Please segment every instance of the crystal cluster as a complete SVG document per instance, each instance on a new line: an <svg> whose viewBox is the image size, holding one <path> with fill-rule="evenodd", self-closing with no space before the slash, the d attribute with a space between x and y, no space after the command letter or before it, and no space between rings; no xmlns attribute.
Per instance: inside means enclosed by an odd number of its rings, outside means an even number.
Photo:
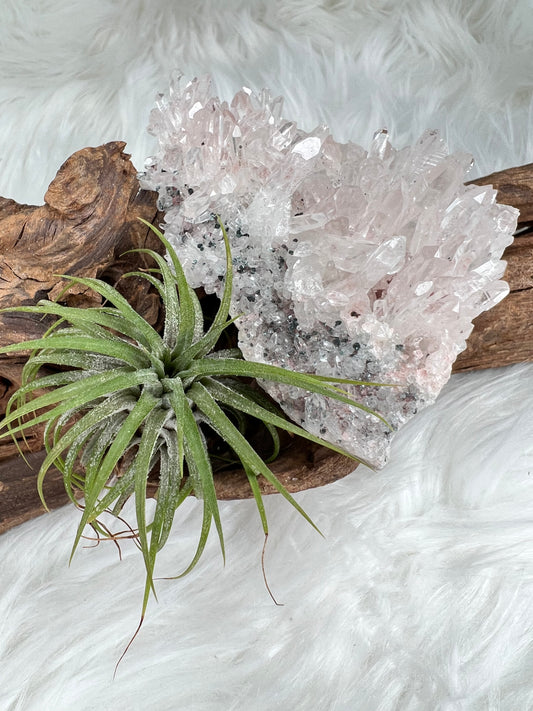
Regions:
<svg viewBox="0 0 533 711"><path fill-rule="evenodd" d="M178 78L152 111L149 130L159 139L159 152L147 161L142 186L159 191L160 206L165 212L165 234L175 246L192 285L220 295L225 271L224 247L216 216L223 220L230 238L234 270L233 314L238 315L239 343L245 358L279 365L290 369L395 385L391 387L350 386L362 404L381 413L395 430L422 407L433 402L450 375L451 367L472 329L472 319L501 300L509 290L502 280L505 264L500 258L516 227L517 210L495 203L495 189L463 184L472 157L449 153L437 131L426 131L415 145L395 151L385 131L377 132L368 151L353 143L335 143L325 126L308 133L281 117L282 99L242 89L229 104L215 97L208 77L181 86ZM293 420L377 467L385 464L392 431L372 414L277 384L263 384Z"/></svg>

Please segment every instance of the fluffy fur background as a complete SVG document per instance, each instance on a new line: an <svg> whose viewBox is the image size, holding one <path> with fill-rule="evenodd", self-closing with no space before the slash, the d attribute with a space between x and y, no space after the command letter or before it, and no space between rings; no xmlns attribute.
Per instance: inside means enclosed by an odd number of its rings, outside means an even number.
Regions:
<svg viewBox="0 0 533 711"><path fill-rule="evenodd" d="M326 534L324 541L278 497L268 499L271 533L266 563L271 586L284 607L274 606L264 588L260 570L261 530L253 502L224 503L221 508L227 539L227 564L224 570L213 539L200 566L185 580L158 582L159 603L151 602L144 628L112 681L114 664L138 622L143 570L136 549L125 547L121 564L112 544L79 551L70 569L67 564L77 513L67 508L23 525L0 538L0 709L8 711L182 711L279 710L356 711L524 711L533 707L533 364L508 368L453 377L436 404L418 416L397 436L390 465L376 475L363 468L332 486L298 495L299 500ZM124 138L139 169L153 146L144 129L156 92L166 90L170 73L177 67L190 76L210 71L227 99L243 84L286 96L285 114L309 129L318 122L328 122L335 137L367 145L375 129L387 126L397 147L415 140L426 127L440 127L452 150L467 150L477 158L473 176L533 160L533 14L530 0L251 0L91 0L0 0L0 195L37 204L64 158L83 146ZM195 545L200 512L194 501L189 501L160 560L160 575L176 573Z"/></svg>

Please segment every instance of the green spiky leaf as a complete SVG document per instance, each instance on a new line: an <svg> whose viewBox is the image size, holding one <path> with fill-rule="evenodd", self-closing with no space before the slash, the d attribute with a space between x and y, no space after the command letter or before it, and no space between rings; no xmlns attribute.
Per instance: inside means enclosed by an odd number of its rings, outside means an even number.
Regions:
<svg viewBox="0 0 533 711"><path fill-rule="evenodd" d="M146 575L142 607L142 619L152 591L157 554L168 539L176 510L191 492L203 502L203 516L197 549L181 576L192 570L202 555L213 522L224 558L224 539L213 474L213 454L209 449L206 426L221 437L246 472L266 537L268 526L258 478L264 477L312 526L317 527L271 471L266 461L255 451L246 434L249 420L260 421L272 442L273 458L280 452L278 428L346 454L340 448L310 434L287 419L265 394L247 384L250 379L276 381L327 397L384 419L343 390L343 386L378 384L292 372L270 365L244 361L239 349L216 350L221 335L237 318L229 318L233 279L229 240L221 222L227 265L224 289L217 313L206 332L199 298L189 285L175 250L160 231L146 223L158 236L168 251L169 262L152 250L136 250L154 259L154 268L129 274L146 279L160 295L165 316L162 336L142 318L113 286L94 278L65 277L69 284L90 287L105 300L104 305L83 310L44 300L36 305L10 309L58 318L42 338L0 348L0 355L30 350L19 390L10 398L0 430L0 437L22 435L32 426L45 424L44 441L47 454L36 478L42 502L44 478L52 465L61 470L66 491L77 506L76 490L83 494L82 512L73 543L72 555L89 524L98 536L111 535L99 518L107 510L118 516L127 498L134 496L136 517L135 535L145 563ZM148 482L157 469L157 500L153 521L148 521L145 508ZM66 369L40 377L43 366Z"/></svg>

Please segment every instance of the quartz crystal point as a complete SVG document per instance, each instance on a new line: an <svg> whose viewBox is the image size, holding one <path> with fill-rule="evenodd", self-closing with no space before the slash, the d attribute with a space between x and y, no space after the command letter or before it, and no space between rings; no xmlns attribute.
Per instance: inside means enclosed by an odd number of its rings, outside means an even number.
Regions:
<svg viewBox="0 0 533 711"><path fill-rule="evenodd" d="M149 131L159 139L159 153L147 160L141 186L158 191L167 236L178 252L191 285L221 294L225 268L224 246L216 215L224 221L230 238L234 271L233 315L243 314L237 322L240 346L245 358L296 370L390 384L394 387L348 387L361 402L385 416L393 430L368 413L276 383L263 385L295 422L377 467L386 463L392 433L420 409L433 402L450 375L452 365L470 333L475 316L499 302L508 293L501 256L516 227L518 210L495 203L496 190L463 183L472 161L469 155L451 154L436 131L426 131L415 145L396 151L384 130L377 132L368 151L353 143L337 144L324 126L307 133L282 117L282 101L263 90L258 96L245 87L228 104L214 97L209 77L182 84L176 79L167 96L161 96L151 114Z"/></svg>

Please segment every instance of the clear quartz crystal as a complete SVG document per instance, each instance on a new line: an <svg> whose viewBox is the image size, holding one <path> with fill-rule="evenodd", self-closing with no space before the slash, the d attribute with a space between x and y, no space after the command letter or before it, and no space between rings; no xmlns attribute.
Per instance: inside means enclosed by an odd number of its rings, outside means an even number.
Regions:
<svg viewBox="0 0 533 711"><path fill-rule="evenodd" d="M501 255L511 242L519 211L496 203L496 191L488 186L463 185L472 161L470 155L450 154L437 131L426 131L415 145L397 151L391 146L386 130L377 132L368 151L352 143L336 143L323 125L308 134L281 116L282 102L263 90L258 96L243 88L229 104L215 97L208 77L182 84L181 77L174 81L167 96L161 96L151 114L149 130L159 139L159 153L147 160L141 186L158 191L167 237L177 250L191 285L220 295L224 282L225 256L217 215L223 220L230 238L234 271L233 315L244 314L237 320L240 346L245 358L296 370L394 385L347 387L361 403L385 416L393 430L369 413L279 384L262 384L295 422L377 467L385 464L393 432L421 408L433 402L450 375L452 365L472 329L472 319L500 301L508 292Z"/></svg>

